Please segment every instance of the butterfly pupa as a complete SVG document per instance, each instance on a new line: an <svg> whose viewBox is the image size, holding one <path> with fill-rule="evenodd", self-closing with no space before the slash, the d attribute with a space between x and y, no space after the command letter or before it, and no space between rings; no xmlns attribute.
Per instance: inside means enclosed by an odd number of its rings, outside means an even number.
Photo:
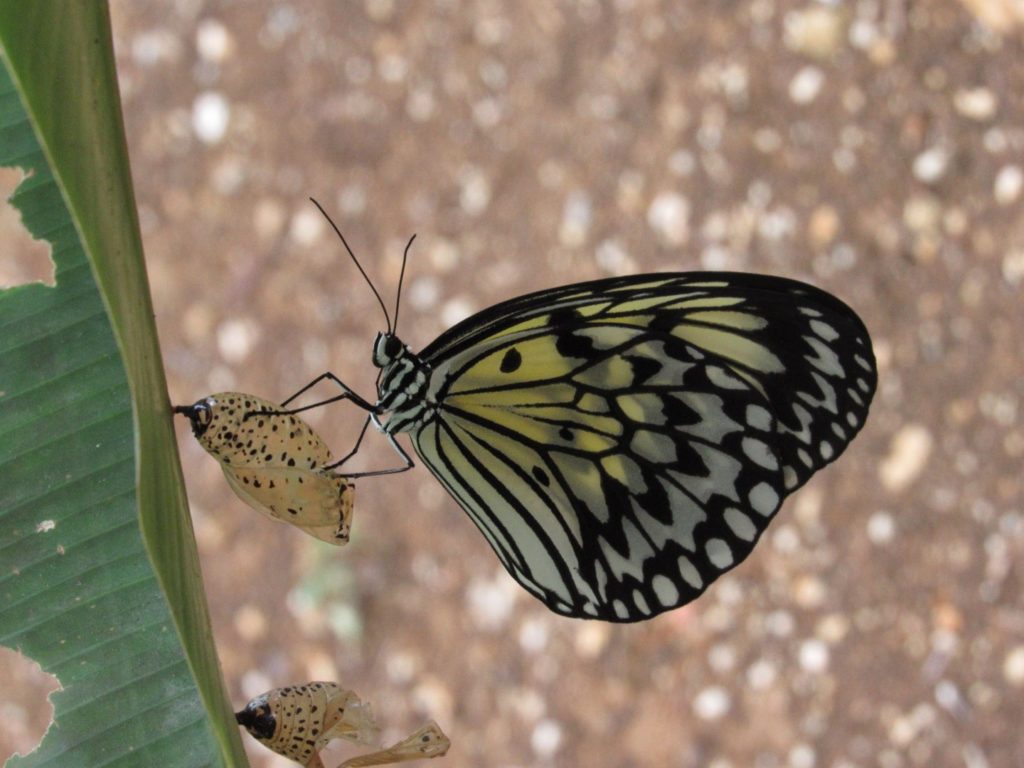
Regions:
<svg viewBox="0 0 1024 768"><path fill-rule="evenodd" d="M236 719L251 735L273 751L308 768L324 768L319 754L332 739L341 738L363 745L375 745L380 732L368 703L363 702L356 694L332 682L312 682L304 685L274 689L254 698L236 715ZM351 758L342 763L338 768L359 768L441 756L447 752L451 743L435 722L430 722L411 735L388 748Z"/></svg>
<svg viewBox="0 0 1024 768"><path fill-rule="evenodd" d="M291 523L313 537L333 545L342 545L348 542L351 524L354 490L352 479L325 467L333 460L328 446L308 424L294 414L282 414L276 404L253 395L236 392L221 392L202 399L189 406L178 406L173 410L188 417L194 435L202 447L218 461L231 488L249 506L276 520Z"/></svg>

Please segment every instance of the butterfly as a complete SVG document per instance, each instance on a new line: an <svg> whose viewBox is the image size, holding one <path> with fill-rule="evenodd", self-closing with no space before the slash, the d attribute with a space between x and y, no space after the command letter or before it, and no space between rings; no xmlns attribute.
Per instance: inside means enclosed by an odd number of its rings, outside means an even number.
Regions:
<svg viewBox="0 0 1024 768"><path fill-rule="evenodd" d="M328 378L344 390L337 398L357 403L405 460L400 472L413 464L394 438L406 432L420 458L477 526L511 576L552 611L565 616L620 622L640 621L690 602L748 556L787 496L839 456L865 423L878 378L871 341L863 321L841 300L811 285L780 277L728 272L681 272L616 277L543 290L500 303L458 323L416 354L397 337L389 316L375 288L388 325L375 339L371 361L379 369L375 403L362 398L330 372L300 390Z"/></svg>

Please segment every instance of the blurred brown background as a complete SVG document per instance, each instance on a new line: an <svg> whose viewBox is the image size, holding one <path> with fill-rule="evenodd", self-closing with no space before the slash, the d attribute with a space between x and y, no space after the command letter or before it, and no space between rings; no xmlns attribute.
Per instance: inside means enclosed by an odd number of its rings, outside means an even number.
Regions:
<svg viewBox="0 0 1024 768"><path fill-rule="evenodd" d="M334 678L370 699L390 741L434 717L453 739L446 766L668 766L722 768L991 767L1024 766L1024 603L1022 599L1024 405L1024 10L1013 0L655 2L479 2L133 3L117 0L112 10L129 145L163 350L175 403L233 387L278 400L328 368L371 397L370 345L384 321L372 295L307 197L316 196L332 214L390 304L406 239L415 232L399 331L415 350L467 314L514 295L566 282L641 271L723 269L769 272L814 282L856 307L874 336L882 380L868 426L843 457L790 500L757 551L698 602L638 626L616 626L557 618L512 582L475 528L426 470L359 483L353 542L339 551L258 516L231 495L217 467L179 424L180 442L223 668L236 704L272 686ZM3 676L19 682L0 705L0 757L32 745L46 719L37 678L5 656ZM340 456L351 446L361 414L339 407L310 415ZM381 467L394 458L373 434L357 466ZM254 767L285 765L247 738ZM34 273L6 264L8 284ZM16 238L17 223L8 211L0 224Z"/></svg>

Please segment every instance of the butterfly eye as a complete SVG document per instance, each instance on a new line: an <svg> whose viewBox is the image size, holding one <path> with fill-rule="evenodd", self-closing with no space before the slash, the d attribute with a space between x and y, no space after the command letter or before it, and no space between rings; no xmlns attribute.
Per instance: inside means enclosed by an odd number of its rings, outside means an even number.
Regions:
<svg viewBox="0 0 1024 768"><path fill-rule="evenodd" d="M236 721L257 739L271 739L274 735L277 724L277 720L270 707L265 705L252 706L255 702L251 702L246 708L236 713Z"/></svg>
<svg viewBox="0 0 1024 768"><path fill-rule="evenodd" d="M208 427L212 421L213 417L212 409L209 404L205 403L196 406L196 422L202 427Z"/></svg>
<svg viewBox="0 0 1024 768"><path fill-rule="evenodd" d="M403 347L402 342L395 336L389 333L379 333L374 343L373 360L374 364L378 367L383 367L394 360L401 354Z"/></svg>

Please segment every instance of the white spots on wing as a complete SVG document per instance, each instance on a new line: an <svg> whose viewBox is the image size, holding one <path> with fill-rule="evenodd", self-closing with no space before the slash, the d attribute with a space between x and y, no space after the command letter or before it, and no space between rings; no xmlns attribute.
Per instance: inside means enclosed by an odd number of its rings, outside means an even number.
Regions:
<svg viewBox="0 0 1024 768"><path fill-rule="evenodd" d="M625 575L630 575L639 581L643 579L643 565L644 561L655 555L647 539L628 517L622 517L622 529L627 541L628 551L626 556L621 555L602 535L598 540L614 579L621 582Z"/></svg>
<svg viewBox="0 0 1024 768"><path fill-rule="evenodd" d="M635 494L642 494L648 491L648 487L639 464L630 457L623 454L611 454L601 458L601 466L607 474L627 487Z"/></svg>
<svg viewBox="0 0 1024 768"><path fill-rule="evenodd" d="M812 320L808 323L812 331L827 342L833 341L839 337L839 334L834 327L821 320Z"/></svg>
<svg viewBox="0 0 1024 768"><path fill-rule="evenodd" d="M670 468L666 470L669 476L689 493L702 503L706 504L714 493L715 494L739 501L736 489L736 481L743 468L739 460L717 448L699 443L693 443L692 447L700 456L708 471L706 475L690 475Z"/></svg>
<svg viewBox="0 0 1024 768"><path fill-rule="evenodd" d="M582 605L582 611L586 614L590 616L597 616L597 609L593 604L588 602Z"/></svg>
<svg viewBox="0 0 1024 768"><path fill-rule="evenodd" d="M780 501L778 494L773 487L766 482L760 482L752 488L748 496L749 503L754 511L765 517L772 515L776 510Z"/></svg>
<svg viewBox="0 0 1024 768"><path fill-rule="evenodd" d="M819 451L822 458L826 461L830 460L834 454L834 447L827 441L821 441Z"/></svg>
<svg viewBox="0 0 1024 768"><path fill-rule="evenodd" d="M814 318L819 318L823 315L821 312L815 309L808 307L799 307L798 309L800 313L806 316Z"/></svg>
<svg viewBox="0 0 1024 768"><path fill-rule="evenodd" d="M810 444L811 440L811 431L810 426L813 420L812 414L801 403L793 403L792 409L800 423L800 429L796 430L786 427L785 429L803 444Z"/></svg>
<svg viewBox="0 0 1024 768"><path fill-rule="evenodd" d="M725 435L734 432L743 431L744 427L725 414L723 410L723 400L720 396L708 393L683 391L685 392L673 392L672 395L694 411L700 418L699 422L678 426L679 430L703 439L713 444L721 444Z"/></svg>
<svg viewBox="0 0 1024 768"><path fill-rule="evenodd" d="M848 412L846 416L846 420L850 427L854 428L858 427L860 422L859 418L857 414L853 412Z"/></svg>
<svg viewBox="0 0 1024 768"><path fill-rule="evenodd" d="M809 468L814 468L814 462L811 456L806 450L802 448L797 448L797 455L800 460L803 464Z"/></svg>
<svg viewBox="0 0 1024 768"><path fill-rule="evenodd" d="M630 444L632 451L641 458L657 464L675 463L677 459L676 446L675 442L669 435L644 429L640 429L635 432Z"/></svg>
<svg viewBox="0 0 1024 768"><path fill-rule="evenodd" d="M644 615L649 615L651 612L646 600L643 595L639 590L634 590L633 595L633 599L638 611Z"/></svg>
<svg viewBox="0 0 1024 768"><path fill-rule="evenodd" d="M818 373L812 371L811 374L817 384L824 399L818 402L832 414L838 414L838 409L836 391L830 382Z"/></svg>
<svg viewBox="0 0 1024 768"><path fill-rule="evenodd" d="M783 477L784 485L787 490L791 490L797 486L799 479L797 474L793 467L787 465L783 469Z"/></svg>
<svg viewBox="0 0 1024 768"><path fill-rule="evenodd" d="M857 364L866 371L870 372L873 370L872 366L869 361L859 354L855 354L854 359Z"/></svg>
<svg viewBox="0 0 1024 768"><path fill-rule="evenodd" d="M767 431L771 428L772 418L770 412L762 406L752 404L747 406L745 415L747 424L752 428Z"/></svg>
<svg viewBox="0 0 1024 768"><path fill-rule="evenodd" d="M665 608L671 608L677 605L680 597L679 591L674 582L663 574L658 574L652 580L651 587L661 606Z"/></svg>
<svg viewBox="0 0 1024 768"><path fill-rule="evenodd" d="M707 376L710 382L717 387L728 390L732 390L747 389L746 385L743 381L727 372L726 370L718 366L707 366L706 371Z"/></svg>
<svg viewBox="0 0 1024 768"><path fill-rule="evenodd" d="M551 451L550 455L558 470L573 493L594 517L601 523L607 523L610 518L606 495L602 492L600 482L601 476L598 467L593 461L561 451Z"/></svg>
<svg viewBox="0 0 1024 768"><path fill-rule="evenodd" d="M857 386L863 393L867 394L870 390L870 385L865 379L858 377L856 381Z"/></svg>
<svg viewBox="0 0 1024 768"><path fill-rule="evenodd" d="M846 431L837 423L832 423L831 428L834 434L844 443L848 441L848 437Z"/></svg>
<svg viewBox="0 0 1024 768"><path fill-rule="evenodd" d="M705 547L708 558L716 568L723 570L731 566L734 562L734 556L728 544L725 540L718 538L713 538L708 540Z"/></svg>
<svg viewBox="0 0 1024 768"><path fill-rule="evenodd" d="M704 589L704 582L698 570L687 556L681 555L678 559L678 569L681 576L685 582L698 591Z"/></svg>
<svg viewBox="0 0 1024 768"><path fill-rule="evenodd" d="M806 359L814 366L826 374L840 378L844 377L845 372L836 352L817 338L812 336L805 336L804 340L814 351L816 355L804 355Z"/></svg>
<svg viewBox="0 0 1024 768"><path fill-rule="evenodd" d="M778 459L766 443L756 438L750 437L744 437L742 441L742 450L747 457L756 464L762 467L771 470L775 470L779 468Z"/></svg>
<svg viewBox="0 0 1024 768"><path fill-rule="evenodd" d="M629 611L625 605L621 600L616 599L613 602L612 606L617 618L624 619L628 618L630 614Z"/></svg>
<svg viewBox="0 0 1024 768"><path fill-rule="evenodd" d="M856 390L852 388L848 388L847 393L851 400L859 406L862 407L864 406L864 400Z"/></svg>
<svg viewBox="0 0 1024 768"><path fill-rule="evenodd" d="M755 538L757 534L757 527L748 515L738 509L729 506L724 513L724 519L729 527L737 537L745 541L752 542Z"/></svg>
<svg viewBox="0 0 1024 768"><path fill-rule="evenodd" d="M879 467L879 477L884 488L889 492L898 493L910 486L920 475L926 466L933 448L934 441L931 432L921 424L908 424L901 428L892 438L888 454Z"/></svg>

